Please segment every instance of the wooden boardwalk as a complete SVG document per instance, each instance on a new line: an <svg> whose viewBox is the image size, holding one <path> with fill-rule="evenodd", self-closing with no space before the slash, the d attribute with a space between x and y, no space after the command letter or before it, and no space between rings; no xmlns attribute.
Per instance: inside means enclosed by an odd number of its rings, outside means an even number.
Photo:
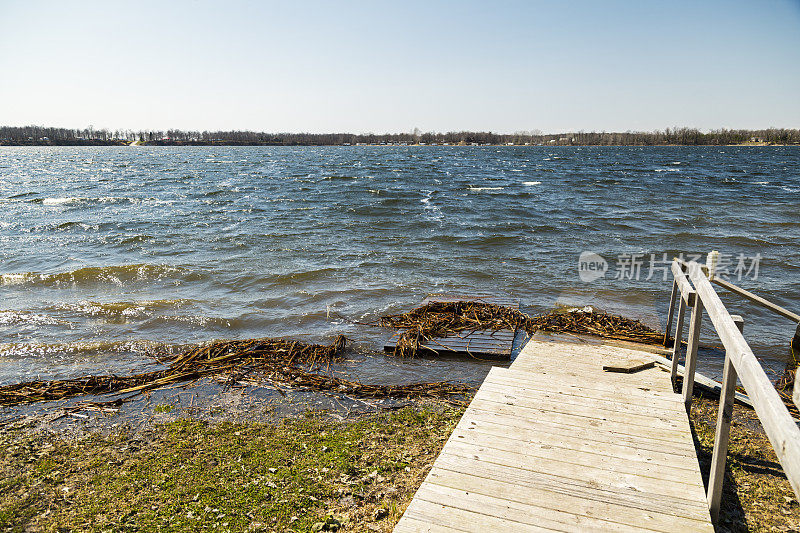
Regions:
<svg viewBox="0 0 800 533"><path fill-rule="evenodd" d="M542 341L532 339L508 369L493 367L395 529L396 533L418 532L635 531L714 531L682 396L673 392L669 373L657 367L630 374L603 372L603 365L649 358L646 352L608 345Z"/></svg>

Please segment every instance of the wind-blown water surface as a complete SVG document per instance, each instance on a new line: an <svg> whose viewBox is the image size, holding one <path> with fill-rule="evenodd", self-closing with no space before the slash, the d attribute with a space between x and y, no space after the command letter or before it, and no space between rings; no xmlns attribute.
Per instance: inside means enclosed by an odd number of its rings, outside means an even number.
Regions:
<svg viewBox="0 0 800 533"><path fill-rule="evenodd" d="M61 377L94 372L126 372L148 364L147 350L220 338L283 336L322 342L342 332L365 349L379 349L384 332L342 320L369 321L383 314L411 309L428 292L500 293L521 298L528 312L542 312L558 305L588 305L637 317L662 328L670 287L659 270L648 280L650 254L706 253L713 248L733 256L762 257L757 279L746 275L739 284L797 311L800 285L800 150L795 147L328 147L41 148L0 149L0 384L40 376ZM778 370L795 327L782 319L723 295L732 310L745 315L747 340ZM599 253L612 264L606 277L586 284L578 278L578 255L585 250ZM617 255L644 254L639 280L615 280ZM451 364L444 378L458 379L458 365ZM376 372L403 373L398 364Z"/></svg>

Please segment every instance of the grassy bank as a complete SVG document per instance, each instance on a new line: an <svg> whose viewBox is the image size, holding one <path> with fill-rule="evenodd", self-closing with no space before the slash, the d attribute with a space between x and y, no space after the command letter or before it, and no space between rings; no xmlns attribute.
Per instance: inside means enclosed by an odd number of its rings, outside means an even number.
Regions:
<svg viewBox="0 0 800 533"><path fill-rule="evenodd" d="M209 424L188 420L159 425L134 439L123 434L110 437L92 436L73 442L26 434L23 430L4 430L0 437L0 527L12 531L62 531L67 530L112 531L260 531L331 531L390 531L425 475L463 411L435 404L367 417L354 422L335 422L313 413L276 424Z"/></svg>
<svg viewBox="0 0 800 533"><path fill-rule="evenodd" d="M757 417L751 409L736 404L731 428L728 459L724 484L719 530L736 532L747 531L800 531L800 507L769 441L763 432ZM707 484L713 447L718 401L701 398L695 400L692 410L692 424L697 438L698 456L705 483Z"/></svg>
<svg viewBox="0 0 800 533"><path fill-rule="evenodd" d="M158 425L132 436L123 433L105 437L96 434L72 440L31 433L22 428L0 430L0 530L17 531L390 531L415 492L464 410L435 403L426 403L387 413L368 415L355 421L336 421L316 411L278 423L210 423L187 419ZM720 531L800 531L800 507L752 410L737 406L733 425ZM707 476L713 443L716 402L698 398L691 416L697 439L702 472Z"/></svg>

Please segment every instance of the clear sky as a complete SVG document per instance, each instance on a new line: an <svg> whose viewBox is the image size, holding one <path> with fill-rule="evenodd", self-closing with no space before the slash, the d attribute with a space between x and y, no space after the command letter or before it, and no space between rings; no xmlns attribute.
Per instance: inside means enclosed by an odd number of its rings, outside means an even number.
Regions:
<svg viewBox="0 0 800 533"><path fill-rule="evenodd" d="M539 130L544 132L652 130L668 127L729 128L800 127L800 0L728 1L436 1L288 1L284 2L194 1L0 1L0 124L135 129L245 129L280 132L375 132L481 130L500 132Z"/></svg>

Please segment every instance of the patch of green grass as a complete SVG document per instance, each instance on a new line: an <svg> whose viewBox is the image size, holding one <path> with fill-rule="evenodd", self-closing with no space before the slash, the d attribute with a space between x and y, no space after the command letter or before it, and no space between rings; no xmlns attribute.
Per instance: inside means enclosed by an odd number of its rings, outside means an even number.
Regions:
<svg viewBox="0 0 800 533"><path fill-rule="evenodd" d="M463 410L436 406L428 408L409 408L348 423L332 422L316 415L293 418L276 425L262 424L207 423L185 420L160 425L144 438L91 436L76 443L27 436L17 431L0 434L0 529L13 531L36 530L195 531L214 529L234 531L263 530L308 531L331 515L344 524L344 530L363 531L367 521L376 530L390 531L426 473ZM390 511L376 513L378 507Z"/></svg>
<svg viewBox="0 0 800 533"><path fill-rule="evenodd" d="M156 413L168 413L172 411L174 407L174 405L170 404L160 404L155 406L154 411Z"/></svg>
<svg viewBox="0 0 800 533"><path fill-rule="evenodd" d="M761 431L757 416L748 408L736 404L731 429L718 531L744 532L749 531L800 531L800 506L768 439ZM701 471L707 484L714 442L718 401L699 398L693 402L691 421L699 443L698 456Z"/></svg>

